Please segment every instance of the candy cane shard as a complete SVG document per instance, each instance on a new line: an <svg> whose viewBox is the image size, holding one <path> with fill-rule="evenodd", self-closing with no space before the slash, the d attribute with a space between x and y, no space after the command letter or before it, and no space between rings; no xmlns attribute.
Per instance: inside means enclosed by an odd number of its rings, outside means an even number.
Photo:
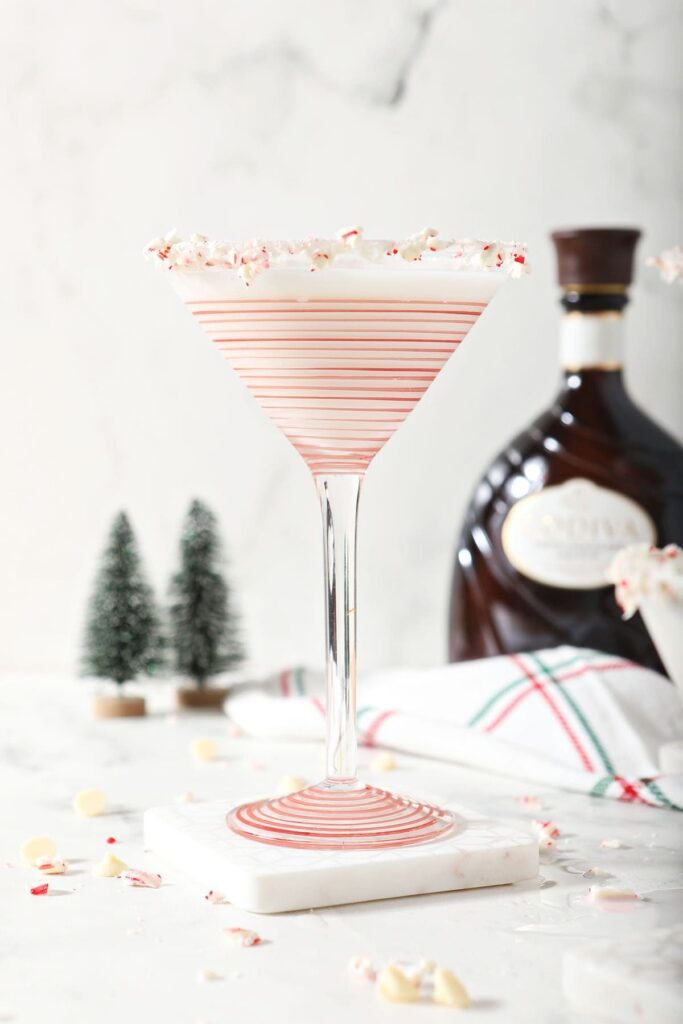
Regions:
<svg viewBox="0 0 683 1024"><path fill-rule="evenodd" d="M242 947L249 947L257 945L262 941L261 937L254 931L237 927L222 928L223 940L230 945Z"/></svg>
<svg viewBox="0 0 683 1024"><path fill-rule="evenodd" d="M361 978L367 980L376 980L377 972L369 956L365 955L356 955L349 960L348 969L349 973L355 977Z"/></svg>
<svg viewBox="0 0 683 1024"><path fill-rule="evenodd" d="M54 875L65 874L68 864L63 860L59 858L39 857L34 864L34 867L43 874Z"/></svg>
<svg viewBox="0 0 683 1024"><path fill-rule="evenodd" d="M222 904L228 902L223 894L217 891L213 890L209 890L207 894L204 897L205 900L213 904Z"/></svg>
<svg viewBox="0 0 683 1024"><path fill-rule="evenodd" d="M162 877L157 873L134 869L130 869L122 872L117 876L127 884L134 887L138 887L159 888L162 883Z"/></svg>

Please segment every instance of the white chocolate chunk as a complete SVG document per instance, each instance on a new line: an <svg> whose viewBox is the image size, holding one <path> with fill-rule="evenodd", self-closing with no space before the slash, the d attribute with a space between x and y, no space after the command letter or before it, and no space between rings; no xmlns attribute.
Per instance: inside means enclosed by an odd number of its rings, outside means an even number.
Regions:
<svg viewBox="0 0 683 1024"><path fill-rule="evenodd" d="M126 870L128 866L111 852L107 852L103 857L102 860L95 865L92 871L93 877L110 878L116 877L122 872Z"/></svg>
<svg viewBox="0 0 683 1024"><path fill-rule="evenodd" d="M288 775L281 778L278 783L276 792L278 796L287 796L302 790L307 786L307 781L298 776L292 775Z"/></svg>
<svg viewBox="0 0 683 1024"><path fill-rule="evenodd" d="M376 772L390 771L396 769L397 765L396 761L392 754L386 751L378 754L370 761L370 770Z"/></svg>
<svg viewBox="0 0 683 1024"><path fill-rule="evenodd" d="M95 789L86 789L77 793L73 800L73 807L77 814L83 817L90 817L102 815L106 809L107 803L105 794L101 790Z"/></svg>
<svg viewBox="0 0 683 1024"><path fill-rule="evenodd" d="M51 858L55 856L56 852L56 844L53 839L47 836L37 836L25 841L20 848L20 854L23 860L33 866L37 860L43 858Z"/></svg>
<svg viewBox="0 0 683 1024"><path fill-rule="evenodd" d="M217 755L217 746L215 741L210 738L203 737L194 739L191 744L191 754L197 761L204 762L208 762L214 759Z"/></svg>
<svg viewBox="0 0 683 1024"><path fill-rule="evenodd" d="M606 838L601 841L600 846L605 849L614 849L627 848L625 843L621 839L617 838Z"/></svg>
<svg viewBox="0 0 683 1024"><path fill-rule="evenodd" d="M196 975L196 980L198 984L219 980L221 980L221 976L212 970L207 968L203 968L198 971Z"/></svg>
<svg viewBox="0 0 683 1024"><path fill-rule="evenodd" d="M628 887L604 886L594 885L589 888L588 895L591 902L613 901L626 900L636 900L639 898L637 893L633 889Z"/></svg>
<svg viewBox="0 0 683 1024"><path fill-rule="evenodd" d="M463 1009L469 1007L471 1003L470 997L462 983L451 972L444 968L437 967L434 973L433 1001L441 1005Z"/></svg>
<svg viewBox="0 0 683 1024"><path fill-rule="evenodd" d="M381 995L386 1000L394 1002L416 1002L419 995L418 989L400 969L393 964L381 970L376 981Z"/></svg>

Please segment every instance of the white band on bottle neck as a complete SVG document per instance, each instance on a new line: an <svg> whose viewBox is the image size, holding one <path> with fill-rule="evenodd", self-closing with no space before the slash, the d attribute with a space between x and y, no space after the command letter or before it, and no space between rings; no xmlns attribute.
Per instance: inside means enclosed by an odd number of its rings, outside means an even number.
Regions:
<svg viewBox="0 0 683 1024"><path fill-rule="evenodd" d="M565 315L561 320L560 352L561 366L567 370L576 370L584 368L617 369L622 366L622 315L616 312L586 313L571 312Z"/></svg>

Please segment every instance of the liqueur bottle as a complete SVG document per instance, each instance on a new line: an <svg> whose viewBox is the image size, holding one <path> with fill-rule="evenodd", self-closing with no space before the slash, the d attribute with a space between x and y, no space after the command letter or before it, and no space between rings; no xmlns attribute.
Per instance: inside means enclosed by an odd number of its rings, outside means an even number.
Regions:
<svg viewBox="0 0 683 1024"><path fill-rule="evenodd" d="M662 666L640 617L624 622L604 573L616 550L629 543L683 544L683 448L636 406L626 390L622 374L622 321L639 233L638 229L570 229L554 233L562 292L561 358L563 381L553 404L505 448L486 471L472 498L458 544L451 595L449 652L451 661L536 649L566 643L620 655L663 672Z"/></svg>

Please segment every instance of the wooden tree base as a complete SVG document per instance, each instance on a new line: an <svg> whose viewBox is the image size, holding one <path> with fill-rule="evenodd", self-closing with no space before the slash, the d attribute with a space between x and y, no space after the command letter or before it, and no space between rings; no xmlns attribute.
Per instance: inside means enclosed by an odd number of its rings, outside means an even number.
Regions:
<svg viewBox="0 0 683 1024"><path fill-rule="evenodd" d="M223 688L211 687L199 688L179 687L176 691L177 707L184 709L221 710L227 694L227 690Z"/></svg>
<svg viewBox="0 0 683 1024"><path fill-rule="evenodd" d="M95 698L93 705L94 717L101 718L138 717L146 715L146 706L145 699L141 697L123 695L119 696L100 695Z"/></svg>

